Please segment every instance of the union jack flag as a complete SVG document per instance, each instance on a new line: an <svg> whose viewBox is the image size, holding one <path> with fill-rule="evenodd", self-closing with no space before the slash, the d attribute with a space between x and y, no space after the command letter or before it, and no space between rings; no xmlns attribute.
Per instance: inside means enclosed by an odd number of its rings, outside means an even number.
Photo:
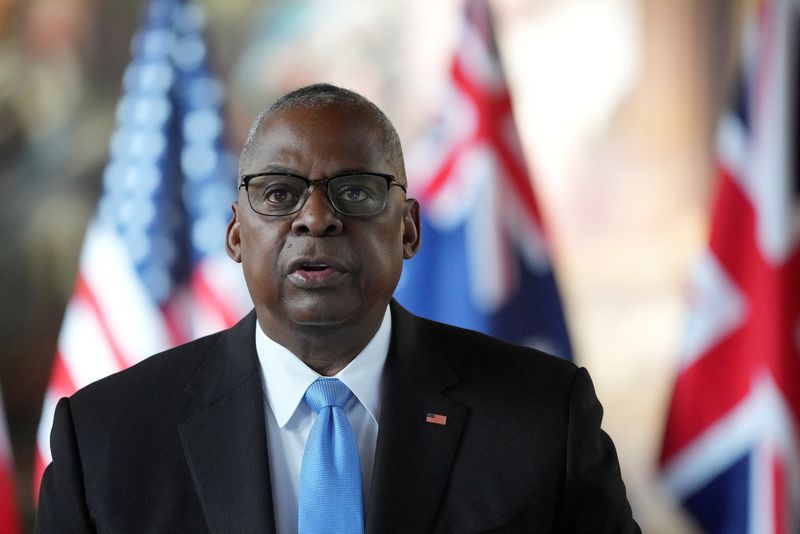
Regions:
<svg viewBox="0 0 800 534"><path fill-rule="evenodd" d="M800 274L800 148L798 141L800 54L800 3L796 0L767 0L754 5L743 34L739 75L734 108L722 117L718 131L719 184L712 219L709 247L701 261L693 283L692 314L672 398L660 462L666 483L706 531L713 533L787 534L800 532Z"/></svg>
<svg viewBox="0 0 800 534"><path fill-rule="evenodd" d="M571 350L538 205L526 167L512 113L512 105L494 36L490 11L484 0L468 0L459 44L452 62L443 115L430 136L409 152L409 179L412 195L419 199L422 209L422 246L418 255L406 264L396 295L399 301L416 313L434 319L485 332L513 342L534 346L567 358L571 357Z"/></svg>
<svg viewBox="0 0 800 534"><path fill-rule="evenodd" d="M109 161L104 171L103 188L98 209L86 233L74 292L66 309L39 428L35 481L40 480L45 466L50 462L49 437L56 402L94 381L125 368L159 351L231 325L250 308L240 269L224 253L224 235L234 195L235 162L223 147L222 86L208 71L208 51L203 37L204 11L189 0L152 0L145 10L142 23L132 42L132 59L123 78L123 95L117 107L117 124L111 140Z"/></svg>
<svg viewBox="0 0 800 534"><path fill-rule="evenodd" d="M2 399L2 394L0 394L0 532L7 534L17 534L22 532L19 514L16 502L14 478L14 467L10 439L7 431L5 415Z"/></svg>

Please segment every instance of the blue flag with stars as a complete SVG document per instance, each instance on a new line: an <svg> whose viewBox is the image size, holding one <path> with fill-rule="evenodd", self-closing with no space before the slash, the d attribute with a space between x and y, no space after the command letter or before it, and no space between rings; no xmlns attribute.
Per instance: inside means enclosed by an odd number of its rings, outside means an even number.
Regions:
<svg viewBox="0 0 800 534"><path fill-rule="evenodd" d="M548 240L514 125L511 101L494 38L489 9L485 0L471 0L466 3L466 14L459 47L452 63L446 104L441 118L429 137L408 153L410 192L421 202L422 246L417 256L407 262L395 296L400 303L422 316L491 334L511 342L535 347L565 358L572 358L572 352L558 289L549 254Z"/></svg>

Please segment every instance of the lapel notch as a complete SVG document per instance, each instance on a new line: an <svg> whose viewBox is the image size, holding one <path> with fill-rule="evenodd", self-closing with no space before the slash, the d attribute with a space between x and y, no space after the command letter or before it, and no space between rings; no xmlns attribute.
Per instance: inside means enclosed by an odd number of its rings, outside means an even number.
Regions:
<svg viewBox="0 0 800 534"><path fill-rule="evenodd" d="M392 340L385 368L381 417L373 474L371 495L368 502L366 532L430 532L434 525L467 415L467 408L441 393L458 381L457 377L420 335L421 322L394 302L392 306L393 320ZM432 413L438 422L445 418L446 424L432 424L428 418Z"/></svg>
<svg viewBox="0 0 800 534"><path fill-rule="evenodd" d="M223 335L209 351L185 391L197 400L198 409L178 426L186 459L211 533L275 533L271 486L268 462L263 394L254 343L255 314L251 313Z"/></svg>

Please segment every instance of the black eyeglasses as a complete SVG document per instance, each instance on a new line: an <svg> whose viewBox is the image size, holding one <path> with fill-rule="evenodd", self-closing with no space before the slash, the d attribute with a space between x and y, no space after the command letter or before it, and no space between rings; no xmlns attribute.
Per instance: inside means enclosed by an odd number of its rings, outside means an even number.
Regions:
<svg viewBox="0 0 800 534"><path fill-rule="evenodd" d="M313 181L295 174L271 172L243 175L239 187L246 190L250 206L257 213L268 216L281 216L293 214L301 210L308 197L311 187L325 186L328 199L336 211L344 215L357 216L370 216L378 214L386 207L390 186L398 186L405 192L407 187L398 182L393 175L374 173L357 173L340 175Z"/></svg>

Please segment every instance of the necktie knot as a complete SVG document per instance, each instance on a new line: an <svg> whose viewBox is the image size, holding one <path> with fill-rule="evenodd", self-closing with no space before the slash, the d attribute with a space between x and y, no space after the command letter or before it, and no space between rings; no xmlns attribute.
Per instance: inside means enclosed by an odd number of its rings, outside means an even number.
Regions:
<svg viewBox="0 0 800 534"><path fill-rule="evenodd" d="M306 401L315 413L319 413L322 408L332 406L343 408L349 400L352 395L352 393L346 385L338 379L334 378L319 378L308 387L304 397Z"/></svg>

